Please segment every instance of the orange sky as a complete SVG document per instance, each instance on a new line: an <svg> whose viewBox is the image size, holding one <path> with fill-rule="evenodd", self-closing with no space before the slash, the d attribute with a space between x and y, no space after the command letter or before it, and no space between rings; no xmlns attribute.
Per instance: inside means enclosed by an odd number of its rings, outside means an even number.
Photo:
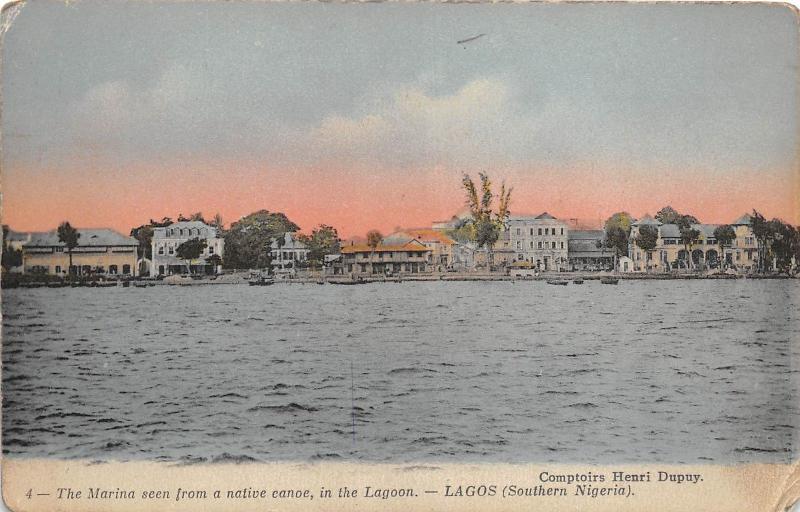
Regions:
<svg viewBox="0 0 800 512"><path fill-rule="evenodd" d="M464 207L464 195L460 187L460 172L441 168L415 171L338 169L334 166L300 169L272 169L246 164L214 166L178 168L167 174L162 169L148 168L81 171L68 181L63 178L70 173L52 171L16 172L4 181L3 223L21 231L50 230L66 219L78 227L111 227L124 233L150 219L202 211L208 217L219 211L227 225L258 208L284 212L306 232L322 222L335 226L342 237L362 236L373 227L387 233L398 227L428 227L432 221L445 220ZM784 174L761 173L757 178L743 173L735 179L720 179L708 173L682 173L620 171L529 169L500 169L491 174L498 184L504 177L513 187L512 214L548 212L562 219L576 218L595 224L622 209L636 216L654 213L665 204L697 216L702 222L725 223L755 208L769 217L779 217L800 225L798 182L788 184ZM172 176L164 182L164 174Z"/></svg>

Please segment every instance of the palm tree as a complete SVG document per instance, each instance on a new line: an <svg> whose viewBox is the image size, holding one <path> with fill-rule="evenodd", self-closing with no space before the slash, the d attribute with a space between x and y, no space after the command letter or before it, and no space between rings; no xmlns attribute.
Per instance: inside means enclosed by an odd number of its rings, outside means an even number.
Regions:
<svg viewBox="0 0 800 512"><path fill-rule="evenodd" d="M367 245L371 248L370 263L370 269L373 274L374 272L374 253L378 245L382 243L383 239L383 235L379 231L375 230L370 230L367 234Z"/></svg>
<svg viewBox="0 0 800 512"><path fill-rule="evenodd" d="M736 234L734 228L729 225L721 225L716 227L713 234L720 250L719 263L719 271L721 272L726 261L725 256L725 248L730 247L732 243L736 238Z"/></svg>
<svg viewBox="0 0 800 512"><path fill-rule="evenodd" d="M492 212L492 204L494 195L491 189L491 182L487 174L479 173L481 184L481 194L479 198L477 188L469 175L465 174L461 182L467 194L467 202L475 229L475 241L479 247L487 247L487 258L490 269L493 262L493 255L492 250L506 224L508 218L511 193L513 189L512 187L506 188L505 181L501 185L497 212Z"/></svg>
<svg viewBox="0 0 800 512"><path fill-rule="evenodd" d="M68 221L64 221L59 226L57 232L59 241L65 244L68 253L69 261L69 269L68 273L71 277L73 273L73 262L72 253L73 249L77 247L80 234L74 227L72 227Z"/></svg>

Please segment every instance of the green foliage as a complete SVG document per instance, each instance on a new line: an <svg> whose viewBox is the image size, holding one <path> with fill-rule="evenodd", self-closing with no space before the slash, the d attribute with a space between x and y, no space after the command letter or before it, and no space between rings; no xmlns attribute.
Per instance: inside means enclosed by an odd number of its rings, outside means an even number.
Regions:
<svg viewBox="0 0 800 512"><path fill-rule="evenodd" d="M286 232L294 232L299 230L298 226L287 218L283 213L273 213L266 210L260 210L249 215L232 224L224 234L225 246L225 255L224 264L226 268L270 268L271 263L270 248L271 241L278 239L282 240Z"/></svg>
<svg viewBox="0 0 800 512"><path fill-rule="evenodd" d="M12 249L8 241L10 230L7 225L2 225L3 236L2 259L2 266L5 270L22 265L22 251L18 249Z"/></svg>
<svg viewBox="0 0 800 512"><path fill-rule="evenodd" d="M655 219L664 224L678 224L680 220L685 218L688 219L690 224L697 224L700 222L694 216L681 214L670 206L665 206L655 215Z"/></svg>
<svg viewBox="0 0 800 512"><path fill-rule="evenodd" d="M152 239L154 230L151 219L151 224L142 225L131 230L130 235L139 242L138 251L139 255L144 258L152 259Z"/></svg>
<svg viewBox="0 0 800 512"><path fill-rule="evenodd" d="M628 245L632 221L632 217L626 212L619 212L614 214L605 221L604 227L605 235L603 243L605 247L612 249L617 257L622 256L627 254L628 250Z"/></svg>
<svg viewBox="0 0 800 512"><path fill-rule="evenodd" d="M497 212L493 211L492 206L494 198L491 181L486 173L479 173L481 184L480 196L471 176L464 174L462 184L467 196L467 204L472 216L471 227L467 228L465 224L459 228L460 232L455 234L457 239L469 236L479 247L485 247L491 251L502 231L508 218L511 195L513 188L506 188L506 184L502 182L498 201Z"/></svg>
<svg viewBox="0 0 800 512"><path fill-rule="evenodd" d="M69 222L65 221L60 224L57 230L59 242L64 243L69 252L78 246L80 235L76 229L71 226Z"/></svg>
<svg viewBox="0 0 800 512"><path fill-rule="evenodd" d="M72 250L78 246L80 235L76 229L72 227L68 221L64 221L59 226L57 230L59 241L65 244L69 259L69 274L72 275L74 271L73 266Z"/></svg>
<svg viewBox="0 0 800 512"><path fill-rule="evenodd" d="M367 245L374 250L376 249L378 245L382 242L384 237L379 231L375 230L371 230L366 234L367 241Z"/></svg>
<svg viewBox="0 0 800 512"><path fill-rule="evenodd" d="M635 241L636 245L649 254L656 248L659 234L657 227L652 225L644 225L639 228L637 237Z"/></svg>
<svg viewBox="0 0 800 512"><path fill-rule="evenodd" d="M306 246L309 251L308 256L308 264L315 267L323 266L325 256L339 253L340 249L340 241L337 230L331 226L321 224L319 227L314 229L310 235L301 235L299 238Z"/></svg>
<svg viewBox="0 0 800 512"><path fill-rule="evenodd" d="M206 239L194 238L181 243L176 249L176 256L181 259L188 261L186 262L199 258L203 251L207 247L207 243Z"/></svg>

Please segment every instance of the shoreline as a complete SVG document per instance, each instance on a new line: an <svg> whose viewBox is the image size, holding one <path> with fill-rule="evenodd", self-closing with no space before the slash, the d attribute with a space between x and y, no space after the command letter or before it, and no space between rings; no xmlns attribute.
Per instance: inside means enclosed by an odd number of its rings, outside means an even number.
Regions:
<svg viewBox="0 0 800 512"><path fill-rule="evenodd" d="M800 276L777 275L693 274L634 273L586 272L551 272L533 276L512 276L503 274L475 273L447 273L415 274L399 276L373 276L369 275L341 276L320 276L298 277L274 280L274 285L309 284L321 285L326 284L351 285L377 283L430 282L466 282L485 281L514 282L563 280L568 281L580 280L587 281L598 281L611 278L623 281L640 280L798 280ZM249 281L245 275L228 274L219 276L214 279L200 279L184 278L177 280L134 279L114 281L79 283L34 281L14 284L15 286L2 286L2 288L118 288L144 288L158 286L179 286L234 285L245 284Z"/></svg>

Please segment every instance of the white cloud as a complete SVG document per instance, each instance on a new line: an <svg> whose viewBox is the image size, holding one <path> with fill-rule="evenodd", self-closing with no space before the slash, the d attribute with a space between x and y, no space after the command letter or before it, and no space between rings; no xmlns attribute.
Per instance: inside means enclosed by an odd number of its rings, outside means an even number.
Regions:
<svg viewBox="0 0 800 512"><path fill-rule="evenodd" d="M373 102L369 111L352 117L336 115L326 117L310 131L308 144L314 158L337 161L367 163L390 167L419 164L425 165L491 162L507 157L519 140L518 130L524 130L528 123L513 112L510 89L503 81L492 79L478 79L468 83L452 95L434 96L417 87L408 87L398 90L383 100Z"/></svg>

